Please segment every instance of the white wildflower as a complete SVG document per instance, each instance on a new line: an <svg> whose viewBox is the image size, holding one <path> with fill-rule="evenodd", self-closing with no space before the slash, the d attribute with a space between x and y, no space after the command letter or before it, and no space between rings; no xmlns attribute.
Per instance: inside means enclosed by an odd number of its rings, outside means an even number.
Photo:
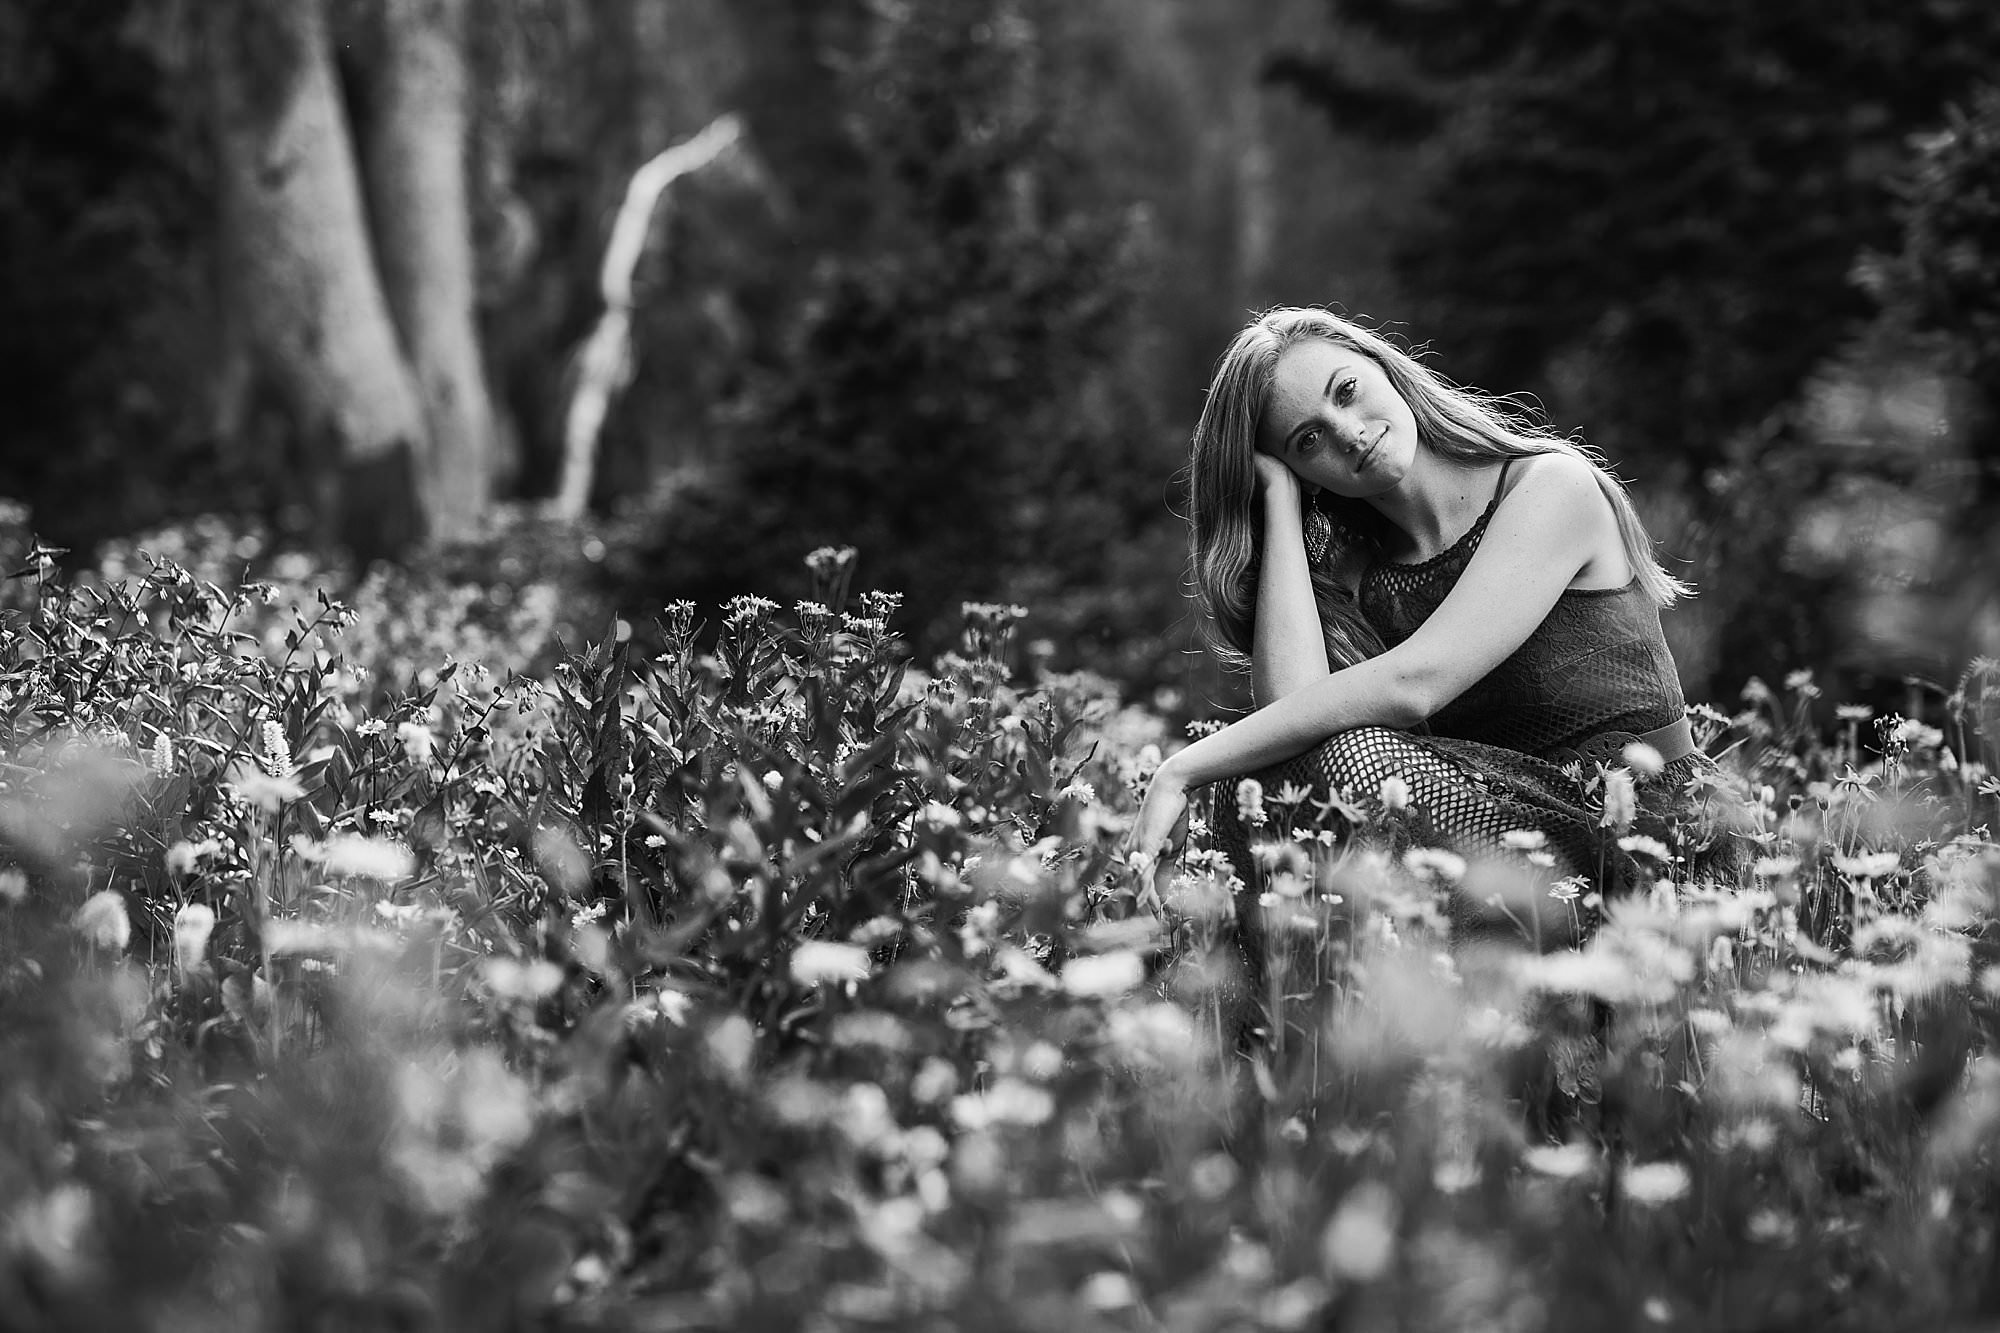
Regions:
<svg viewBox="0 0 2000 1333"><path fill-rule="evenodd" d="M1622 767L1608 770L1604 776L1604 803L1600 824L1621 833L1629 829L1637 814L1636 789L1631 771Z"/></svg>
<svg viewBox="0 0 2000 1333"><path fill-rule="evenodd" d="M1643 835L1628 835L1618 840L1618 847L1636 856L1643 856L1663 865L1671 864L1674 854L1665 844L1654 838Z"/></svg>
<svg viewBox="0 0 2000 1333"><path fill-rule="evenodd" d="M423 765L430 763L435 745L435 738L429 727L414 720L407 720L397 725L397 736L409 761L414 764Z"/></svg>
<svg viewBox="0 0 2000 1333"><path fill-rule="evenodd" d="M564 973L560 966L548 960L540 959L524 962L513 958L487 958L480 966L480 977L496 997L527 1002L534 1002L554 993L562 984Z"/></svg>
<svg viewBox="0 0 2000 1333"><path fill-rule="evenodd" d="M1792 1240L1796 1229L1790 1218L1775 1209L1765 1208L1757 1211L1748 1218L1746 1231L1751 1239L1768 1244L1787 1244Z"/></svg>
<svg viewBox="0 0 2000 1333"><path fill-rule="evenodd" d="M1145 965L1139 954L1129 949L1110 953L1074 958L1065 967L1061 975L1062 988L1071 995L1086 997L1108 997L1122 994L1139 986L1145 979Z"/></svg>
<svg viewBox="0 0 2000 1333"><path fill-rule="evenodd" d="M871 949L898 937L903 931L903 922L892 916L877 916L862 923L849 933L848 942L866 949Z"/></svg>
<svg viewBox="0 0 2000 1333"><path fill-rule="evenodd" d="M1642 741L1635 741L1623 747L1622 756L1624 762L1636 776L1643 778L1658 777L1665 769L1665 761L1657 749Z"/></svg>
<svg viewBox="0 0 2000 1333"><path fill-rule="evenodd" d="M1383 777L1378 790L1378 800L1387 813L1399 813L1408 809L1412 798L1411 789L1406 779L1399 775L1393 774Z"/></svg>
<svg viewBox="0 0 2000 1333"><path fill-rule="evenodd" d="M704 1044L707 1053L722 1073L733 1081L740 1082L750 1074L755 1054L756 1032L748 1020L737 1014L728 1014L707 1033Z"/></svg>
<svg viewBox="0 0 2000 1333"><path fill-rule="evenodd" d="M1854 936L1853 951L1857 958L1868 960L1862 975L1901 998L1914 999L1952 989L1971 980L1972 951L1970 941L1961 936L1933 931L1906 917L1886 914L1863 927Z"/></svg>
<svg viewBox="0 0 2000 1333"><path fill-rule="evenodd" d="M1039 989L1055 989L1059 984L1057 978L1023 950L1011 945L997 950L994 955L994 962L1004 980Z"/></svg>
<svg viewBox="0 0 2000 1333"><path fill-rule="evenodd" d="M1405 852L1403 859L1405 868L1413 874L1455 883L1464 877L1468 866L1465 859L1457 854L1438 848L1414 847Z"/></svg>
<svg viewBox="0 0 2000 1333"><path fill-rule="evenodd" d="M1383 1183L1371 1180L1361 1183L1348 1192L1322 1234L1320 1246L1321 1261L1330 1276L1346 1281L1367 1282L1385 1275L1394 1257L1399 1209L1394 1193Z"/></svg>
<svg viewBox="0 0 2000 1333"><path fill-rule="evenodd" d="M814 575L824 578L836 576L854 563L858 551L852 546L835 547L830 545L816 548L805 557L805 563Z"/></svg>
<svg viewBox="0 0 2000 1333"><path fill-rule="evenodd" d="M1105 1270L1091 1275L1077 1290L1076 1299L1083 1307L1102 1312L1126 1309L1137 1304L1137 1293L1129 1277L1117 1271Z"/></svg>
<svg viewBox="0 0 2000 1333"><path fill-rule="evenodd" d="M324 845L321 858L330 873L370 878L386 881L406 878L414 871L414 856L406 845L388 840L346 834L333 836Z"/></svg>
<svg viewBox="0 0 2000 1333"><path fill-rule="evenodd" d="M25 872L16 866L10 866L0 871L0 902L10 906L16 905L25 900L28 884Z"/></svg>
<svg viewBox="0 0 2000 1333"><path fill-rule="evenodd" d="M959 1080L958 1073L949 1061L933 1056L927 1058L917 1070L910 1083L910 1094L913 1100L922 1105L933 1105L952 1095L957 1089Z"/></svg>
<svg viewBox="0 0 2000 1333"><path fill-rule="evenodd" d="M1727 1013L1714 1009L1698 1008L1689 1010L1686 1021L1694 1031L1702 1035L1715 1036L1731 1029L1731 1020Z"/></svg>
<svg viewBox="0 0 2000 1333"><path fill-rule="evenodd" d="M123 951L130 942L131 925L124 898L116 891L107 889L91 895L78 910L73 919L73 926L92 947L112 951Z"/></svg>
<svg viewBox="0 0 2000 1333"><path fill-rule="evenodd" d="M1891 734L1893 740L1918 750L1936 749L1943 744L1944 736L1940 729L1922 723L1914 719L1904 719L1896 724Z"/></svg>
<svg viewBox="0 0 2000 1333"><path fill-rule="evenodd" d="M183 878L196 872L200 862L219 853L222 847L216 839L208 839L198 843L179 841L169 848L163 858L165 867L169 874L178 878Z"/></svg>
<svg viewBox="0 0 2000 1333"><path fill-rule="evenodd" d="M1524 1164L1534 1171L1560 1179L1575 1178L1593 1170L1597 1160L1595 1152L1586 1144L1573 1143L1557 1146L1532 1146L1523 1151L1522 1158Z"/></svg>
<svg viewBox="0 0 2000 1333"><path fill-rule="evenodd" d="M281 778L291 775L294 767L291 751L282 724L274 720L266 720L261 727L262 746L259 758L265 772L273 778Z"/></svg>
<svg viewBox="0 0 2000 1333"><path fill-rule="evenodd" d="M301 799L305 793L302 785L295 776L270 774L260 769L245 767L235 772L231 785L239 798L268 812L275 812L286 802Z"/></svg>
<svg viewBox="0 0 2000 1333"><path fill-rule="evenodd" d="M866 980L872 971L868 950L852 945L821 941L804 941L795 946L790 963L790 973L793 979L803 985L817 985L832 982L859 981Z"/></svg>
<svg viewBox="0 0 2000 1333"><path fill-rule="evenodd" d="M730 599L726 607L726 618L729 624L736 627L759 621L769 614L777 610L777 604L769 599L755 595L740 595Z"/></svg>
<svg viewBox="0 0 2000 1333"><path fill-rule="evenodd" d="M176 960L183 971L191 971L200 966L204 959L208 942L216 923L216 916L213 909L202 903L188 903L179 910L174 920L173 944Z"/></svg>
<svg viewBox="0 0 2000 1333"><path fill-rule="evenodd" d="M1900 853L1893 851L1883 851L1850 856L1837 855L1833 858L1835 868L1845 875L1856 878L1875 879L1886 877L1897 870L1901 862Z"/></svg>
<svg viewBox="0 0 2000 1333"><path fill-rule="evenodd" d="M1568 904L1577 901L1588 886L1588 881L1582 878L1573 876L1558 880L1549 888L1548 895L1551 899Z"/></svg>
<svg viewBox="0 0 2000 1333"><path fill-rule="evenodd" d="M1659 1205L1671 1202L1685 1195L1689 1187L1689 1176L1685 1167L1675 1162L1663 1161L1630 1166L1624 1174L1623 1183L1625 1195L1634 1202L1643 1205Z"/></svg>
<svg viewBox="0 0 2000 1333"><path fill-rule="evenodd" d="M1187 1065L1197 1057L1198 1050L1192 1021L1186 1010L1173 1003L1158 1002L1149 1004L1116 1008L1109 1016L1107 1034L1112 1044L1126 1060L1136 1065L1174 1067Z"/></svg>
<svg viewBox="0 0 2000 1333"><path fill-rule="evenodd" d="M158 776L164 776L171 773L175 766L175 755L173 742L170 736L163 731L156 737L151 750L151 771Z"/></svg>
<svg viewBox="0 0 2000 1333"><path fill-rule="evenodd" d="M1242 823L1250 827L1265 824L1267 817L1264 807L1264 793L1261 783L1253 778L1244 778L1238 784L1236 794L1238 814Z"/></svg>
<svg viewBox="0 0 2000 1333"><path fill-rule="evenodd" d="M1054 1097L1044 1088L1022 1079L1008 1077L999 1079L986 1092L962 1094L954 1098L952 1104L953 1119L964 1130L980 1130L996 1125L1038 1126L1050 1119L1055 1110Z"/></svg>
<svg viewBox="0 0 2000 1333"><path fill-rule="evenodd" d="M1270 797L1271 802L1288 808L1294 807L1306 801L1311 795L1311 789L1308 785L1292 781L1285 781L1275 794Z"/></svg>

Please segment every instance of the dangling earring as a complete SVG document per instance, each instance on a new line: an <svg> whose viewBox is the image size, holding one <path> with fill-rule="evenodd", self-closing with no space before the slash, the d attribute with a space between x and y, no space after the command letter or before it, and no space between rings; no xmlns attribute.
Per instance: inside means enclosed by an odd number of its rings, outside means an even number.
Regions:
<svg viewBox="0 0 2000 1333"><path fill-rule="evenodd" d="M1316 496L1308 500L1303 517L1303 529L1304 545L1309 567L1316 567L1321 564L1327 553L1333 533L1332 521L1317 505Z"/></svg>

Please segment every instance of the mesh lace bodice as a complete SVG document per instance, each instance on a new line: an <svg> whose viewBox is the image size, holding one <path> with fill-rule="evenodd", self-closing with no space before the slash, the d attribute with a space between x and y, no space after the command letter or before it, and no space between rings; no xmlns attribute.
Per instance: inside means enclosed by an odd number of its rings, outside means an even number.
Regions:
<svg viewBox="0 0 2000 1333"><path fill-rule="evenodd" d="M1356 826L1343 814L1321 814L1321 800L1338 795L1371 816L1384 814L1384 779L1399 777L1407 794L1406 812L1372 832L1390 846L1443 845L1471 857L1497 857L1550 878L1583 877L1608 898L1664 873L1693 882L1737 883L1747 843L1733 836L1732 807L1715 786L1716 764L1699 750L1671 759L1657 775L1636 775L1636 808L1630 830L1670 850L1674 865L1645 871L1621 840L1624 826L1604 826L1602 766L1618 765L1627 743L1684 717L1683 697L1655 606L1635 580L1619 590L1565 590L1545 619L1511 656L1414 732L1367 725L1335 733L1313 749L1249 775L1268 793L1291 793L1295 799L1257 827L1246 825L1236 777L1205 789L1212 839L1236 870L1239 943L1248 995L1264 986L1263 876L1252 847L1323 829L1344 840ZM1468 566L1499 503L1496 498L1459 542L1420 564L1375 561L1363 574L1359 607L1389 647L1403 642L1439 607ZM1510 832L1542 833L1547 855L1539 864L1507 846ZM1453 894L1450 909L1478 929L1499 928L1468 898ZM1579 923L1587 928L1594 915L1586 906Z"/></svg>
<svg viewBox="0 0 2000 1333"><path fill-rule="evenodd" d="M1636 579L1619 589L1564 591L1544 621L1510 657L1430 719L1431 734L1468 739L1544 757L1565 758L1594 737L1609 732L1639 734L1673 723L1684 715L1684 699L1655 605ZM1493 501L1465 535L1438 556L1414 565L1375 560L1364 573L1359 595L1360 609L1389 647L1403 642L1439 607L1467 567L1498 504L1499 487Z"/></svg>

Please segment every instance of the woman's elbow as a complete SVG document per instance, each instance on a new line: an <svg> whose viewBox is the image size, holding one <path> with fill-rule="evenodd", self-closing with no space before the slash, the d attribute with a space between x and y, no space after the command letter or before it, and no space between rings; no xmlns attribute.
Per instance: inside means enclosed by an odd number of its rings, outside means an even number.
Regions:
<svg viewBox="0 0 2000 1333"><path fill-rule="evenodd" d="M1436 697L1438 693L1422 676L1399 672L1391 681L1382 703L1382 724L1399 729L1413 728L1427 721L1447 700Z"/></svg>

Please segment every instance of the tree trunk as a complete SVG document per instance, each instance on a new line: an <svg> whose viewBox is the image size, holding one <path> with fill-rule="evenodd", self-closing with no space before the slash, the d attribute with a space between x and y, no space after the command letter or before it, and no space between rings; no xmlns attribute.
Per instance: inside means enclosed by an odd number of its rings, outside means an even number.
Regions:
<svg viewBox="0 0 2000 1333"><path fill-rule="evenodd" d="M350 138L335 85L321 0L206 0L197 8L204 21L214 114L223 250L245 326L261 360L296 408L304 438L331 456L312 460L336 479L335 534L363 560L398 552L423 535L422 508L413 484L427 429L417 388L404 363L376 273Z"/></svg>
<svg viewBox="0 0 2000 1333"><path fill-rule="evenodd" d="M632 368L630 337L634 274L648 236L650 218L662 194L674 181L715 161L740 138L741 124L734 115L723 115L689 139L658 154L634 173L614 222L601 269L601 292L606 308L577 355L577 379L563 422L564 461L558 491L548 508L552 514L571 523L585 515L594 478L601 428L616 396L629 380Z"/></svg>
<svg viewBox="0 0 2000 1333"><path fill-rule="evenodd" d="M475 261L468 196L468 82L464 52L465 0L382 0L380 59L368 82L369 109L364 164L383 288L422 397L430 447L418 466L433 531L441 538L468 536L488 507L492 490L494 422L475 319Z"/></svg>

